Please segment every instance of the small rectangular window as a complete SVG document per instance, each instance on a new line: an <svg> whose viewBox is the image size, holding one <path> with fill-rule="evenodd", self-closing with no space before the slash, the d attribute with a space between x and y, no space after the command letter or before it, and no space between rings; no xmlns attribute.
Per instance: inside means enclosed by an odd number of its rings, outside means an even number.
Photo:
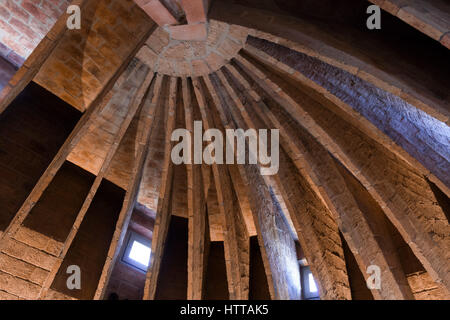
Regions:
<svg viewBox="0 0 450 320"><path fill-rule="evenodd" d="M303 295L303 299L312 300L320 299L319 298L319 291L310 268L307 266L302 266L301 268L302 290Z"/></svg>
<svg viewBox="0 0 450 320"><path fill-rule="evenodd" d="M122 258L122 261L142 271L146 272L148 268L150 262L151 252L151 242L150 240L135 233L131 232L128 238L127 245L126 249Z"/></svg>
<svg viewBox="0 0 450 320"><path fill-rule="evenodd" d="M309 292L309 293L314 294L312 293L317 293L318 291L316 284L313 277L312 273L310 272L308 275Z"/></svg>

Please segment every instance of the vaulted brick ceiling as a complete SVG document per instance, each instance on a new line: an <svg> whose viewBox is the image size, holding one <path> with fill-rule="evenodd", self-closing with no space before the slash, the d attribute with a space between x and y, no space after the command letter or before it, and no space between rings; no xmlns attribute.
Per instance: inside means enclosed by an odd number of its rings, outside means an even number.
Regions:
<svg viewBox="0 0 450 320"><path fill-rule="evenodd" d="M126 192L107 258L91 297L102 297L135 203L155 214L152 249L155 258L147 275L144 298L153 299L158 296L166 240L172 227L171 218L180 217L188 220L186 297L197 299L204 297L205 249L213 242L223 242L229 298L246 299L252 295L250 258L252 254L251 237L257 237L269 296L274 299L300 299L300 289L295 283L298 276L298 260L302 257L311 268L323 299L351 299L367 295L376 299L448 298L450 287L450 227L449 223L450 163L449 31L448 6L442 1L373 1L392 14L384 13L382 30L372 32L363 28L369 2L360 0L343 1L247 0L226 1L180 0L107 0L86 4L82 31L64 34L56 47L38 70L33 80L84 113L83 121L69 138L20 212L21 218L29 213L65 159L96 176L91 192L96 193L101 181L111 181ZM259 175L259 165L175 165L170 160L171 134L176 127L192 130L195 120L202 122L204 129L280 129L280 160L278 173L272 176ZM383 284L381 289L368 290L357 285L357 280L372 264L380 267ZM21 235L30 231L20 219L11 220L11 229ZM15 238L6 232L0 244ZM68 238L56 244L68 246L73 239ZM43 284L41 295L52 291Z"/></svg>
<svg viewBox="0 0 450 320"><path fill-rule="evenodd" d="M201 41L206 39L208 33L207 30L207 13L209 5L209 0L168 0L161 2L158 0L136 0L137 5L141 7L160 27L164 27L170 35L171 39L178 40L192 40Z"/></svg>

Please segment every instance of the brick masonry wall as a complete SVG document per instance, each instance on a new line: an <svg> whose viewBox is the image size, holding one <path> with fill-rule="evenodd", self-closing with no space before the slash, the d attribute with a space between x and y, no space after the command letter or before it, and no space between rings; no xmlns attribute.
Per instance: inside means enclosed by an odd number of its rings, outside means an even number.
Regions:
<svg viewBox="0 0 450 320"><path fill-rule="evenodd" d="M413 293L416 300L446 300L446 295L442 288L437 285L431 278L427 272L419 272L409 275L407 278Z"/></svg>
<svg viewBox="0 0 450 320"><path fill-rule="evenodd" d="M224 244L220 240L215 242L211 242L209 252L206 277L205 284L205 289L204 300L228 300L229 296L227 282L226 265L225 261L224 248Z"/></svg>
<svg viewBox="0 0 450 320"><path fill-rule="evenodd" d="M0 3L0 56L4 58L13 64L18 67L22 65L24 61L31 53L51 28L60 16L67 8L69 4L69 0L2 0Z"/></svg>
<svg viewBox="0 0 450 320"><path fill-rule="evenodd" d="M142 56L143 60L153 69L159 73L174 76L198 76L207 74L216 71L231 60L244 46L248 33L247 29L234 25L230 25L214 20L210 20L208 27L208 36L206 41L186 41L174 40L173 34L168 33L165 29L159 28L151 35L146 43L148 50Z"/></svg>
<svg viewBox="0 0 450 320"><path fill-rule="evenodd" d="M345 103L367 119L375 126L389 137L440 179L446 186L450 185L450 179L447 173L450 169L450 152L447 146L450 133L446 124L409 104L400 98L373 85L347 72L323 62L318 59L265 40L249 37L248 43L253 46L263 51L279 61L293 68L312 80Z"/></svg>
<svg viewBox="0 0 450 320"><path fill-rule="evenodd" d="M111 293L116 293L119 297L120 300L142 300L145 283L146 273L135 268L126 263L122 259L128 244L129 235L132 232L136 233L145 238L151 240L153 231L155 213L144 206L138 203L133 212L124 241L120 250L109 281L107 287L104 299L108 299Z"/></svg>
<svg viewBox="0 0 450 320"><path fill-rule="evenodd" d="M0 229L5 230L35 184L75 125L81 114L59 99L36 84L30 83L9 107L0 117L0 177L0 210ZM34 299L38 298L41 288L62 248L62 243L42 233L42 228L35 228L38 232L29 228L23 227L2 247L0 254L0 300L7 299ZM45 222L41 221L37 224L45 227ZM37 103L45 100L45 104ZM51 215L55 212L46 212Z"/></svg>
<svg viewBox="0 0 450 320"><path fill-rule="evenodd" d="M0 230L7 228L11 220L18 210L69 134L79 119L81 114L62 101L36 84L31 83L13 102L0 117L0 210Z"/></svg>
<svg viewBox="0 0 450 320"><path fill-rule="evenodd" d="M101 114L91 126L88 131L81 139L69 155L67 159L88 171L96 175L98 174L105 158L114 141L115 137L118 133L126 115L129 109L130 103L137 89L145 77L148 70L146 67L141 67L125 85L124 90L117 93L105 107ZM120 166L116 165L116 161L112 161L112 172L107 176L111 181L121 187L126 188L133 160L129 155L134 155L134 135L137 128L137 124L132 122L119 148L120 154Z"/></svg>
<svg viewBox="0 0 450 320"><path fill-rule="evenodd" d="M123 62L135 48L144 35L151 29L153 23L140 8L136 6L133 0L97 0L88 2L83 8L81 16L81 29L68 31L34 79L38 83L79 110L84 111L97 96L106 83L114 74Z"/></svg>
<svg viewBox="0 0 450 320"><path fill-rule="evenodd" d="M268 281L266 275L257 236L250 237L250 281L249 300L270 300L270 294L268 285Z"/></svg>
<svg viewBox="0 0 450 320"><path fill-rule="evenodd" d="M50 288L59 293L78 299L85 300L89 300L93 299L107 255L114 231L115 226L123 202L125 191L105 179L101 184L94 198L62 263ZM81 270L81 290L71 290L66 287L67 275L66 271L69 265L78 265Z"/></svg>
<svg viewBox="0 0 450 320"><path fill-rule="evenodd" d="M139 271L125 263L120 260L118 260L114 267L108 286L104 299L105 298L107 301L112 293L116 293L119 297L120 300L142 300L143 293L145 282L145 273ZM117 258L121 260L121 257Z"/></svg>
<svg viewBox="0 0 450 320"><path fill-rule="evenodd" d="M187 298L187 261L188 249L187 245L188 237L188 220L180 217L172 216L167 237L159 275L155 298L157 300L163 300L167 299L182 300Z"/></svg>
<svg viewBox="0 0 450 320"><path fill-rule="evenodd" d="M56 256L42 250L34 248L14 239L9 239L0 254L0 298L4 295L8 295L15 299L21 298L24 299L37 299L44 283L49 274L52 267L56 262Z"/></svg>
<svg viewBox="0 0 450 320"><path fill-rule="evenodd" d="M59 171L41 199L24 222L28 222L15 233L12 239L8 239L6 244L0 252L0 299L38 299L45 282L50 275L61 253L65 239L69 232L68 228L72 227L74 218L73 213L77 214L83 200L88 191L80 192L80 188L88 189L93 180L93 176L72 164L66 162ZM55 291L51 291L46 298L51 299L64 299L69 298ZM64 199L58 206L57 211L54 206L55 198ZM66 183L66 188L61 188L62 183ZM73 197L74 193L78 196ZM73 179L77 174L77 178Z"/></svg>
<svg viewBox="0 0 450 320"><path fill-rule="evenodd" d="M445 257L445 248L441 254L440 249L448 246L448 238L444 235L448 234L448 222L441 208L437 205L435 197L425 179L418 173L414 167L408 165L397 158L384 154L383 147L364 137L362 133L325 108L307 101L301 94L302 87L285 82L280 78L270 74L271 79L277 78L277 84L298 103L303 103L305 109L322 128L326 128L328 134L353 161L360 172L370 179L370 183L382 198L385 204L392 214L388 217L392 220L398 219L397 225L407 225L403 219L410 218L410 224L414 223L417 230L427 230L434 235L433 240L437 243L441 242L441 245L436 245L428 250L423 250L424 256L419 256L421 252L415 251L416 255L423 261L430 259L424 255L431 252L439 256ZM402 235L407 242L418 247L426 245L426 234L422 231L416 232L414 244L405 237L414 231L406 229ZM447 266L444 257L442 262L438 260L437 265ZM396 214L402 211L406 214Z"/></svg>
<svg viewBox="0 0 450 320"><path fill-rule="evenodd" d="M0 90L1 90L5 87L16 72L17 68L8 61L5 60L0 58Z"/></svg>
<svg viewBox="0 0 450 320"><path fill-rule="evenodd" d="M353 254L341 233L340 235L344 251L344 254L346 262L346 267L352 296L352 300L374 300L373 296L371 292L367 287L365 278L363 277L365 276L361 271Z"/></svg>

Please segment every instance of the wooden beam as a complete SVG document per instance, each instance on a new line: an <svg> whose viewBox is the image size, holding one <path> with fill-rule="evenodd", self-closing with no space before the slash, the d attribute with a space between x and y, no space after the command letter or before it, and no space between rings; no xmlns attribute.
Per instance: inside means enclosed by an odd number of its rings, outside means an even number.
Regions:
<svg viewBox="0 0 450 320"><path fill-rule="evenodd" d="M201 300L204 293L204 279L206 271L205 260L205 248L206 234L210 230L206 230L207 222L205 193L204 188L202 172L202 165L192 162L186 165L187 175L188 217L189 221L188 250L188 291L187 298L190 300ZM187 78L182 78L182 85L184 112L186 128L190 133L194 138L194 110L192 102L191 90ZM191 138L191 150L194 150L194 142Z"/></svg>
<svg viewBox="0 0 450 320"><path fill-rule="evenodd" d="M153 300L155 296L161 261L164 251L165 240L167 235L170 220L172 201L173 173L173 164L171 158L171 153L173 145L171 138L172 133L175 127L176 109L177 78L172 77L170 81L170 95L168 101L168 107L165 113L165 144L164 163L162 173L155 225L153 231L152 250L149 268L147 272L144 293L144 300ZM161 86L162 76L158 74L159 85L157 81L156 86ZM161 108L166 108L165 104L161 102Z"/></svg>
<svg viewBox="0 0 450 320"><path fill-rule="evenodd" d="M248 299L249 293L249 238L243 217L237 201L226 165L222 164L213 163L212 166L214 181L217 193L219 208L225 219L224 234L224 245L228 284L230 299L243 300ZM199 79L195 78L193 80L194 90L201 113L203 124L206 130L214 128L214 122L205 94L205 90ZM203 79L209 83L209 79L205 76Z"/></svg>
<svg viewBox="0 0 450 320"><path fill-rule="evenodd" d="M247 74L251 76L258 85L266 91L307 131L360 181L384 210L391 222L396 226L400 233L435 281L440 282L448 289L450 288L449 240L450 228L442 210L433 200L434 196L426 180L411 167L397 158L384 156L377 145L370 141L354 128L307 97L303 98L304 104L299 104L273 82L256 66L252 64L251 69L244 67ZM432 237L430 230L437 235ZM399 183L405 179L408 183ZM323 125L319 125L317 121L321 121Z"/></svg>

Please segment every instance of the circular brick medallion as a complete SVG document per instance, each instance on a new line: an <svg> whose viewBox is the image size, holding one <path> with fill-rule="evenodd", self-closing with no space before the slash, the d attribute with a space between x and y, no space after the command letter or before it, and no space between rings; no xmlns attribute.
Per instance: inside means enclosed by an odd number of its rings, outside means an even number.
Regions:
<svg viewBox="0 0 450 320"><path fill-rule="evenodd" d="M191 41L175 40L171 38L169 28L158 27L146 42L146 48L151 49L140 54L140 58L157 72L163 74L182 77L189 76L195 77L209 74L218 70L236 56L244 46L248 35L247 29L239 26L226 24L215 20L208 21L208 35L206 41Z"/></svg>

